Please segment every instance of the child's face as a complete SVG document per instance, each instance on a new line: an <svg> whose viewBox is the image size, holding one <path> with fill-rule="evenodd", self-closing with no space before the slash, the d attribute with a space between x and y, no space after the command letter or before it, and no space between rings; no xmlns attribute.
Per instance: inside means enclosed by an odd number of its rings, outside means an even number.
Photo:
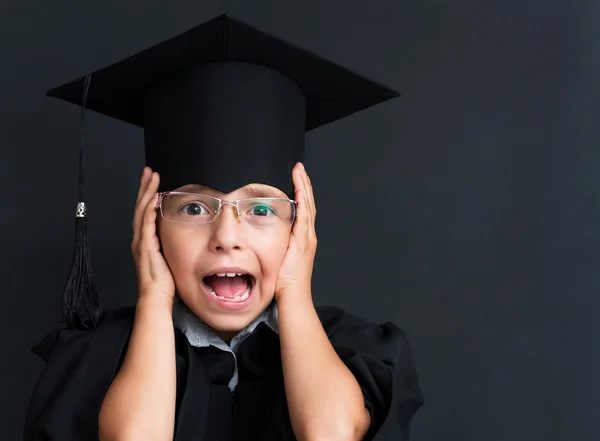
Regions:
<svg viewBox="0 0 600 441"><path fill-rule="evenodd" d="M238 221L231 206L224 206L218 218L214 222L203 224L185 224L166 221L159 216L158 230L164 256L174 277L178 296L195 314L226 340L244 328L262 312L272 301L278 274L287 249L292 225L283 225L268 229L256 228L243 221ZM232 305L220 301L209 292L203 280L208 275L214 274L216 270L224 267L233 267L242 269L251 274L254 282L249 299L239 304ZM251 184L228 194L221 193L211 188L198 185L188 185L177 190L204 194L230 200L257 196L249 190L266 190L273 197L289 198L284 192L273 187L261 184Z"/></svg>

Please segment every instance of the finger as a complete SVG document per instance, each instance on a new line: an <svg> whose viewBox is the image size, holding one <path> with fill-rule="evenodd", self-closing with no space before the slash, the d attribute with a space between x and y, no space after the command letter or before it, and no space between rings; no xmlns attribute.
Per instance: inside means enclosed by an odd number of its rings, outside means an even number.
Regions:
<svg viewBox="0 0 600 441"><path fill-rule="evenodd" d="M138 207L141 199L146 191L150 181L152 174L150 167L144 167L142 174L134 208L134 215L132 221L132 227L135 232L136 225L135 218L136 220L135 214Z"/></svg>
<svg viewBox="0 0 600 441"><path fill-rule="evenodd" d="M148 177L152 176L151 169L148 167L144 167L141 178L140 185L138 192L138 194L136 200L136 206L137 206L147 187L149 181Z"/></svg>
<svg viewBox="0 0 600 441"><path fill-rule="evenodd" d="M307 193L306 189L302 189L302 198L305 209L306 217L305 215L306 223L305 221L306 228L306 232L307 236L310 231L313 230L314 221L314 217L311 211Z"/></svg>
<svg viewBox="0 0 600 441"><path fill-rule="evenodd" d="M158 188L160 179L158 173L154 172L151 176L148 185L139 202L136 208L134 216L134 231L133 244L136 245L140 239L142 225L143 223L144 215L149 203L156 193ZM155 210L156 203L154 203L151 208Z"/></svg>
<svg viewBox="0 0 600 441"><path fill-rule="evenodd" d="M154 197L158 189L159 185L160 178L158 173L153 172L150 177L145 192L144 192L136 209L137 221L136 225L139 232L143 219L144 213L148 205Z"/></svg>
<svg viewBox="0 0 600 441"><path fill-rule="evenodd" d="M310 225L314 223L314 219L308 199L307 192L307 181L303 172L301 163L298 163L293 172L295 187L301 191L297 199L300 206L301 204L300 211L302 212L302 216L300 216L299 223L305 224L303 228L303 235L307 236L308 232L315 229Z"/></svg>
<svg viewBox="0 0 600 441"><path fill-rule="evenodd" d="M153 277L152 271L155 247L157 247L156 224L156 211L153 207L154 203L158 198L157 193L148 203L144 211L139 243L138 242L137 249L138 254L136 261L138 269L138 277L142 280L146 280Z"/></svg>
<svg viewBox="0 0 600 441"><path fill-rule="evenodd" d="M294 196L296 196L296 191L302 189L304 185L301 178L300 173L300 169L298 164L297 164L293 167L292 172L292 179L294 187Z"/></svg>
<svg viewBox="0 0 600 441"><path fill-rule="evenodd" d="M308 211L312 216L313 212L313 208L310 202L310 198L311 194L310 185L308 181L308 177L304 167L301 163L300 170L300 175L302 180L305 193L305 196L307 200L307 207Z"/></svg>
<svg viewBox="0 0 600 441"><path fill-rule="evenodd" d="M299 168L299 173L302 183L302 187L304 191L304 195L306 199L305 204L307 213L309 218L306 220L309 222L314 223L315 214L314 211L314 204L311 203L312 193L308 180L308 176L301 162Z"/></svg>
<svg viewBox="0 0 600 441"><path fill-rule="evenodd" d="M316 206L314 196L313 188L309 177L304 167L303 167L302 171L305 178L305 183L307 190L307 196L308 202L312 212L313 218L316 218Z"/></svg>
<svg viewBox="0 0 600 441"><path fill-rule="evenodd" d="M302 189L297 187L294 194L294 197L297 202L296 209L296 218L292 230L292 235L299 239L305 237L307 229L306 212L304 198Z"/></svg>
<svg viewBox="0 0 600 441"><path fill-rule="evenodd" d="M305 189L305 185L303 180L302 178L301 169L299 163L292 169L292 178L294 187L295 197L298 203L300 204L302 203L301 198L301 196L296 197L296 194L297 190L301 190Z"/></svg>
<svg viewBox="0 0 600 441"><path fill-rule="evenodd" d="M144 210L142 223L141 230L140 243L156 238L156 224L157 212L155 208L158 198L158 194L155 192L148 202Z"/></svg>
<svg viewBox="0 0 600 441"><path fill-rule="evenodd" d="M311 182L309 177L303 165L300 162L299 172L302 179L306 194L305 195L306 200L305 202L307 209L307 213L309 213L307 220L308 225L306 230L309 232L316 238L316 230L315 226L316 214L316 208L314 199L314 195Z"/></svg>

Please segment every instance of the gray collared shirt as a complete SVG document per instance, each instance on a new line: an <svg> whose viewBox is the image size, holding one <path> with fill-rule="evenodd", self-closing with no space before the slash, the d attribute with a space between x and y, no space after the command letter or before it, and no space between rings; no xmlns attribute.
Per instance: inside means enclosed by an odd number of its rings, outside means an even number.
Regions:
<svg viewBox="0 0 600 441"><path fill-rule="evenodd" d="M238 371L236 353L239 346L246 338L256 331L256 329L260 323L265 323L273 332L278 333L278 311L275 302L264 311L244 329L233 338L229 346L219 337L215 334L213 330L192 312L183 301L179 301L174 305L173 312L173 318L174 326L181 330L186 336L190 344L195 347L206 347L211 346L232 354L234 358L234 372L228 386L232 392L238 384Z"/></svg>

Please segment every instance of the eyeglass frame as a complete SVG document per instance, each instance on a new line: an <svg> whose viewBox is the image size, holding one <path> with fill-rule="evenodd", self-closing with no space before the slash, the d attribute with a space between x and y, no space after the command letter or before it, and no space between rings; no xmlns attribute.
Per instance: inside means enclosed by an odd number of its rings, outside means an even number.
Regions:
<svg viewBox="0 0 600 441"><path fill-rule="evenodd" d="M166 191L164 192L159 192L157 205L155 209L160 210L161 216L165 221L169 222L191 224L209 224L215 222L218 218L223 210L223 207L228 205L234 207L235 207L234 214L239 223L241 223L241 216L242 214L239 207L240 202L251 200L278 200L292 203L294 210L293 217L290 226L292 226L297 218L297 209L298 201L284 198L268 197L260 197L244 198L236 200L227 200L213 196L200 193L175 191ZM219 202L219 205L214 214L214 218L208 222L183 222L167 219L165 217L162 210L162 204L164 197L170 195L193 195L200 196L215 200Z"/></svg>

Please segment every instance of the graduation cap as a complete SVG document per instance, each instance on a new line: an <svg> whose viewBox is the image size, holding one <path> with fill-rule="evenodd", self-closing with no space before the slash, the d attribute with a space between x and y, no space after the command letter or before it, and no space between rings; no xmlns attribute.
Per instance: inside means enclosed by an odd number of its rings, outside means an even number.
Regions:
<svg viewBox="0 0 600 441"><path fill-rule="evenodd" d="M261 183L277 187L293 198L292 167L304 157L304 133L400 95L391 89L225 15L221 15L182 34L81 78L50 90L47 95L82 106L82 130L86 108L143 128L144 132L146 164L161 175L159 191L174 190L186 184L202 184L227 193L250 183ZM84 329L94 328L102 322L104 311L91 277L86 230L86 209L83 192L83 133L80 151L80 196L77 214L77 231L75 255L63 298L63 313L69 327Z"/></svg>

